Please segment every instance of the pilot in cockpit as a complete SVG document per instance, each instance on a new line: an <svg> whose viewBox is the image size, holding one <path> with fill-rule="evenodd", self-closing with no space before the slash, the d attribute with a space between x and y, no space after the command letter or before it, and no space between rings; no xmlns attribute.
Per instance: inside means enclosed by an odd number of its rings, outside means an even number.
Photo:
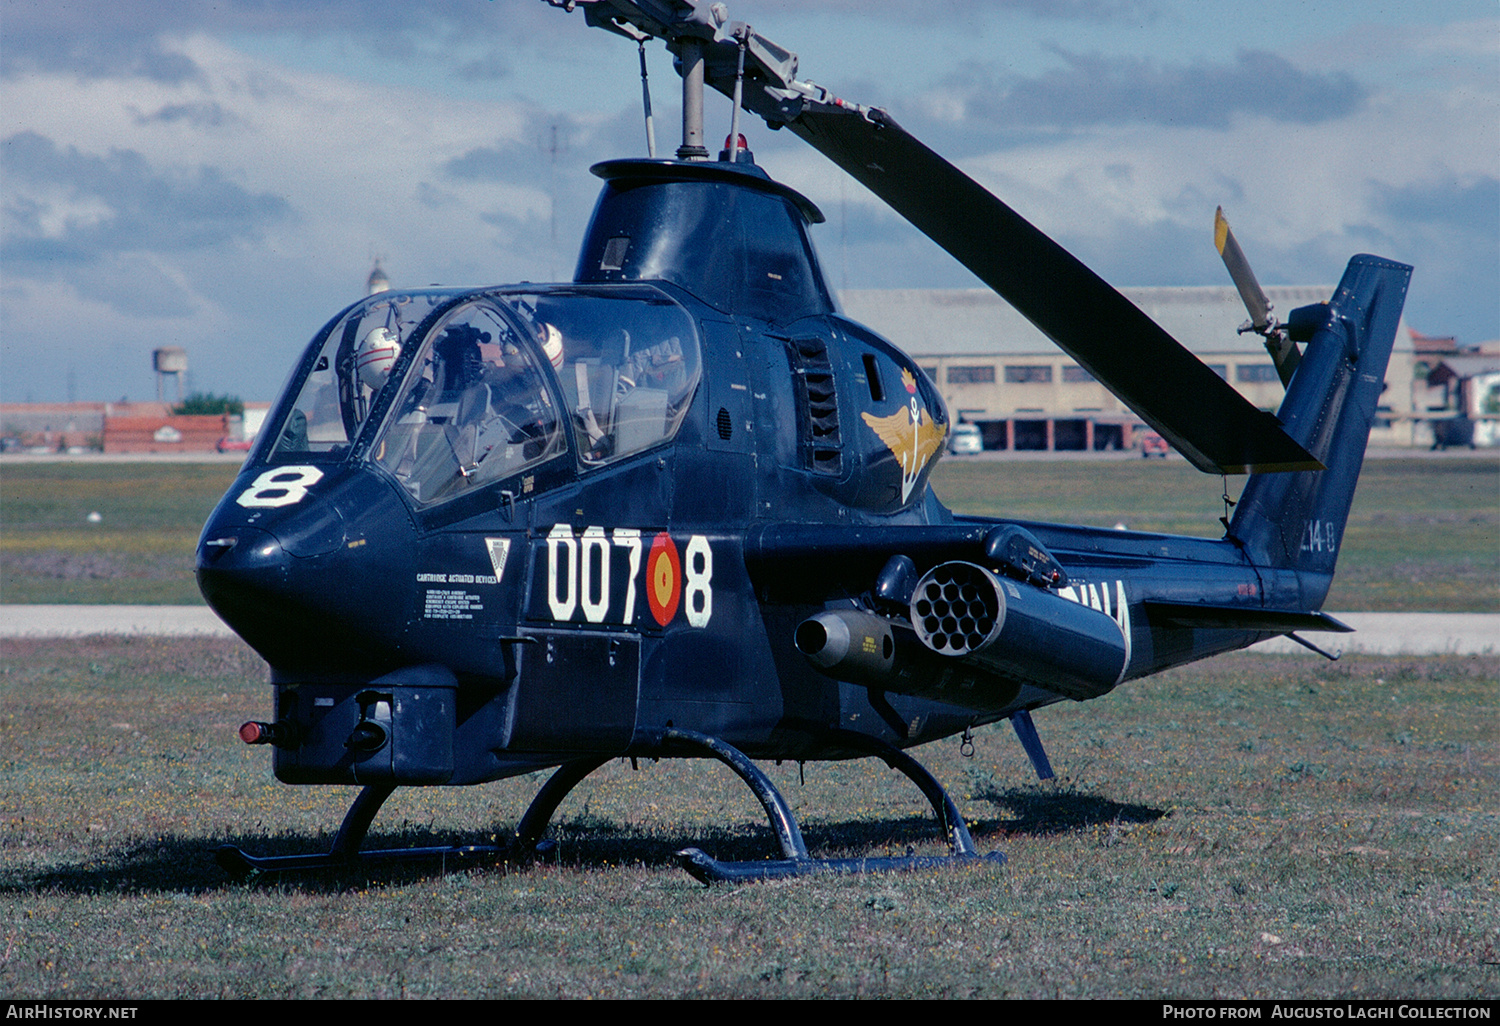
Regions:
<svg viewBox="0 0 1500 1026"><path fill-rule="evenodd" d="M498 458L505 464L529 462L545 448L553 419L545 390L531 369L530 361L514 341L493 343L491 334L466 325L450 327L449 332L459 329L450 344L447 336L437 344L454 347L443 356L456 360L451 381L459 387L453 422L456 428L455 447L461 470L468 477L485 459Z"/></svg>

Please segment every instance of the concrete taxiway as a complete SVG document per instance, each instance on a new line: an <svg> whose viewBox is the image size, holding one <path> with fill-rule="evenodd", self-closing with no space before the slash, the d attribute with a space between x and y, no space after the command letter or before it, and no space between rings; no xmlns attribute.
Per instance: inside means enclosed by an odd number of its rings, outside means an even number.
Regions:
<svg viewBox="0 0 1500 1026"><path fill-rule="evenodd" d="M105 635L233 637L233 633L207 606L83 605L0 605L0 638L48 638ZM1500 614L1474 613L1364 613L1333 613L1336 618L1357 629L1355 634L1308 634L1309 640L1331 652L1422 655L1437 654L1500 654ZM1256 646L1256 650L1314 655L1289 639L1277 638Z"/></svg>

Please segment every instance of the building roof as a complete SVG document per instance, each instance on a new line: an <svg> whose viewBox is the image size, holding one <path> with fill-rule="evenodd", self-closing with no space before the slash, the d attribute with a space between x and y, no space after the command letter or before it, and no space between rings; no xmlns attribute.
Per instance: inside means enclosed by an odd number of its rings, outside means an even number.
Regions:
<svg viewBox="0 0 1500 1026"><path fill-rule="evenodd" d="M1436 383L1433 379L1446 380L1469 378L1491 373L1500 372L1500 355L1474 355L1456 356L1448 355L1439 360L1428 375L1429 383Z"/></svg>
<svg viewBox="0 0 1500 1026"><path fill-rule="evenodd" d="M844 290L838 294L844 314L887 337L915 357L1057 355L1057 347L1012 307L989 289L930 290L900 289L896 290ZM1201 355L1264 352L1258 337L1236 334L1248 316L1234 287L1129 287L1119 290L1190 350ZM1335 287L1325 286L1275 286L1264 289L1278 317L1284 319L1296 307L1327 301ZM1404 330L1397 334L1397 349L1411 350L1410 336Z"/></svg>

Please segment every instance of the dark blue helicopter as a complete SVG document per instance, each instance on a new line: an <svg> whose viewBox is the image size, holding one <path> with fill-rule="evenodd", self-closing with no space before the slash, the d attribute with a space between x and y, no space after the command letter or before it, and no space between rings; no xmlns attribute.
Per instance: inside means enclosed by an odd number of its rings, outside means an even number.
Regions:
<svg viewBox="0 0 1500 1026"><path fill-rule="evenodd" d="M848 103L796 77L796 56L696 0L551 0L638 42L660 37L676 56L684 83L684 139L675 159L615 160L593 168L605 183L570 283L379 292L347 308L312 339L237 480L210 518L198 547L198 582L208 602L271 666L276 718L242 726L243 740L272 746L276 776L289 784L364 784L328 853L268 858L222 848L219 862L236 875L432 855L528 853L569 790L608 759L711 756L734 768L765 806L782 858L729 864L690 848L679 857L702 880L915 866L944 859L813 860L787 803L752 760L881 758L924 791L957 860L979 857L955 803L907 749L1009 718L1041 777L1052 775L1029 713L1054 702L1098 698L1129 679L1301 630L1348 630L1322 611L1412 269L1377 257L1355 256L1329 302L1296 310L1278 325L1223 220L1216 240L1288 387L1276 415L1257 410L1103 280L880 111ZM1203 471L1251 474L1221 540L953 516L927 486L950 426L941 397L907 354L839 313L807 236L820 211L754 165L735 125L717 161L702 148L703 84L817 147L979 275ZM361 851L382 802L399 786L472 784L557 767L504 847Z"/></svg>

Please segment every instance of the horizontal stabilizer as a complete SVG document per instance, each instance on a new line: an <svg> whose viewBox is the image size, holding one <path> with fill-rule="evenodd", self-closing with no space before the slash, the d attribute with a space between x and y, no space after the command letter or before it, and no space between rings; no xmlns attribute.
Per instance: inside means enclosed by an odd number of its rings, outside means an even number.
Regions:
<svg viewBox="0 0 1500 1026"><path fill-rule="evenodd" d="M1145 607L1148 619L1153 625L1200 629L1228 629L1283 634L1299 630L1321 632L1353 633L1354 629L1326 613L1289 610L1273 610L1249 607L1188 604L1147 601Z"/></svg>

